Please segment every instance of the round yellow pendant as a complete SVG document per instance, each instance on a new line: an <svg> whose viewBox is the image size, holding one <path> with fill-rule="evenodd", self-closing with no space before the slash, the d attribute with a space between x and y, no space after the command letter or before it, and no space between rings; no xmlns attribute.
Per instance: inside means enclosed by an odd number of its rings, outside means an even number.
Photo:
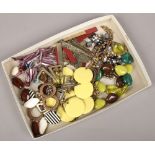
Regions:
<svg viewBox="0 0 155 155"><path fill-rule="evenodd" d="M74 91L76 96L82 99L86 99L92 95L93 91L93 85L91 83L87 83L85 84L80 84L74 87Z"/></svg>
<svg viewBox="0 0 155 155"><path fill-rule="evenodd" d="M92 97L90 97L84 100L85 107L85 110L83 114L86 114L92 111L94 107L94 101Z"/></svg>
<svg viewBox="0 0 155 155"><path fill-rule="evenodd" d="M71 98L71 97L75 96L75 92L74 91L70 91L70 92L65 94L65 99Z"/></svg>
<svg viewBox="0 0 155 155"><path fill-rule="evenodd" d="M63 75L69 76L73 76L73 70L67 67L64 67L63 70Z"/></svg>
<svg viewBox="0 0 155 155"><path fill-rule="evenodd" d="M67 101L69 102L67 103L65 103L64 106L65 110L67 115L71 117L78 117L84 113L85 109L85 105L83 101L77 97L73 97Z"/></svg>
<svg viewBox="0 0 155 155"><path fill-rule="evenodd" d="M87 83L91 81L93 77L93 74L91 70L89 69L84 68L86 67L81 67L77 69L76 69L74 73L74 79L79 83Z"/></svg>
<svg viewBox="0 0 155 155"><path fill-rule="evenodd" d="M75 118L68 116L64 110L62 106L59 106L57 110L57 115L60 117L61 121L65 122L69 122L75 119Z"/></svg>
<svg viewBox="0 0 155 155"><path fill-rule="evenodd" d="M51 97L50 97L46 99L46 104L48 107L52 107L55 106L56 102L57 102L56 99L55 99Z"/></svg>

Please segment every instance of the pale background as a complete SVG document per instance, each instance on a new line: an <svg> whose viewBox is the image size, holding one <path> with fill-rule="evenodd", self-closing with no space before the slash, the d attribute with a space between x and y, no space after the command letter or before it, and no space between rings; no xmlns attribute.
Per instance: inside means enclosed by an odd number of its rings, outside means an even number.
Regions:
<svg viewBox="0 0 155 155"><path fill-rule="evenodd" d="M153 86L138 94L121 104L93 118L85 120L80 123L39 139L40 140L155 140L155 88L154 84L155 78L155 70L154 72L155 60L154 38L155 32L155 14L114 14L128 35L138 52L144 63L152 81ZM91 19L106 15L104 14L0 14L0 59L1 61L20 51L53 35ZM32 140L26 128L15 103L15 101L10 90L1 66L0 71L0 140Z"/></svg>

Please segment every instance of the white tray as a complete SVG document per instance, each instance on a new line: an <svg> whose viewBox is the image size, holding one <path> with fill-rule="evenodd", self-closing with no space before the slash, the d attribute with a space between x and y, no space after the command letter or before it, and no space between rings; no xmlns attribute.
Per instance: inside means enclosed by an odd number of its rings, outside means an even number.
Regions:
<svg viewBox="0 0 155 155"><path fill-rule="evenodd" d="M128 48L134 59L134 71L132 75L133 79L133 85L127 93L116 102L110 106L104 108L98 111L90 113L89 115L82 117L80 117L77 121L70 123L61 123L57 125L50 126L47 131L47 132L46 136L48 133L52 133L59 130L64 128L65 127L72 125L85 119L88 118L92 117L108 109L113 107L118 104L119 104L126 99L150 86L151 86L151 81L141 60L136 50L125 32L121 26L113 15L109 15L109 16L100 17L89 21L74 27L68 30L62 32L45 40L38 43L33 46L22 51L18 53L3 61L2 60L2 64L5 74L14 97L17 105L28 130L33 138L34 138L31 130L29 118L27 117L25 109L21 104L21 102L19 99L19 94L18 89L12 86L12 84L10 78L10 73L12 68L15 64L15 63L11 58L11 57L15 57L21 55L30 53L41 47L46 47L50 46L54 44L58 41L69 36L77 33L95 26L97 27L103 25L105 25L112 29L114 33L114 40L118 42L124 42Z"/></svg>

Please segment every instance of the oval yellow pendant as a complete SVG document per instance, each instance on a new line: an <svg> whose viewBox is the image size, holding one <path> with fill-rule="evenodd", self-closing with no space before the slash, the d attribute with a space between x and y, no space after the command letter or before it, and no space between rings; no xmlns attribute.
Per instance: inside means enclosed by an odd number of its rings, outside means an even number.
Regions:
<svg viewBox="0 0 155 155"><path fill-rule="evenodd" d="M77 69L76 69L74 73L74 79L79 83L87 83L91 81L93 77L93 74L91 70L89 69L84 68L86 67L81 67Z"/></svg>
<svg viewBox="0 0 155 155"><path fill-rule="evenodd" d="M67 101L69 102L64 104L65 110L68 116L73 117L78 117L84 113L85 109L85 105L83 101L77 97L73 97Z"/></svg>
<svg viewBox="0 0 155 155"><path fill-rule="evenodd" d="M82 99L86 99L92 95L93 91L93 85L91 83L87 83L85 84L80 84L74 87L74 91L76 96Z"/></svg>
<svg viewBox="0 0 155 155"><path fill-rule="evenodd" d="M62 106L59 106L57 110L57 115L60 117L61 121L65 122L69 122L75 119L75 118L68 116L64 110Z"/></svg>
<svg viewBox="0 0 155 155"><path fill-rule="evenodd" d="M94 101L92 97L90 97L84 100L85 107L85 110L83 114L86 114L92 111L94 107Z"/></svg>

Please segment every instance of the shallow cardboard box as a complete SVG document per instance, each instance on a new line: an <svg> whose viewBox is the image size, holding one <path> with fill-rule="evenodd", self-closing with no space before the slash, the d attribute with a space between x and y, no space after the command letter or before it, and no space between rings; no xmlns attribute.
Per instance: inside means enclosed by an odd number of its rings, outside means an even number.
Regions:
<svg viewBox="0 0 155 155"><path fill-rule="evenodd" d="M110 106L107 107L98 111L94 111L88 115L86 116L80 117L77 121L70 123L61 123L57 125L50 125L50 126L47 131L47 132L46 136L48 133L52 133L64 128L65 127L72 125L85 119L88 118L92 117L108 109L113 107L118 104L119 104L126 99L139 92L145 89L151 85L151 81L141 60L138 54L130 40L125 32L121 26L113 15L109 15L109 16L100 17L89 21L74 27L70 29L60 33L36 44L35 45L20 52L12 56L17 56L27 54L33 52L37 49L41 47L46 47L54 45L56 42L60 40L71 36L75 34L80 33L84 30L91 28L95 26L98 27L104 25L105 25L112 29L114 33L114 40L118 42L124 42L127 46L130 52L134 58L134 71L132 75L133 79L133 85L127 93L116 102ZM2 62L2 64L5 74L14 97L21 114L26 125L28 130L33 138L34 138L30 127L30 122L26 114L25 108L21 105L19 98L18 89L12 86L10 79L10 73L12 68L15 64L15 62L10 57Z"/></svg>

